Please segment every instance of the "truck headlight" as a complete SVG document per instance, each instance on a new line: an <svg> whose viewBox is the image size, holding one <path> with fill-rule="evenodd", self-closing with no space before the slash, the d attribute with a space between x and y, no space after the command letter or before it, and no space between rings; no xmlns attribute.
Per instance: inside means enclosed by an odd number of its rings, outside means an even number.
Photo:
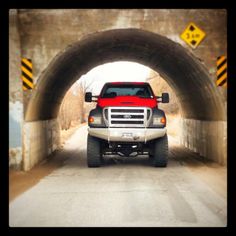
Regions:
<svg viewBox="0 0 236 236"><path fill-rule="evenodd" d="M89 124L101 125L102 123L102 117L93 116L89 116L88 121Z"/></svg>
<svg viewBox="0 0 236 236"><path fill-rule="evenodd" d="M153 125L166 125L166 118L164 117L153 117Z"/></svg>

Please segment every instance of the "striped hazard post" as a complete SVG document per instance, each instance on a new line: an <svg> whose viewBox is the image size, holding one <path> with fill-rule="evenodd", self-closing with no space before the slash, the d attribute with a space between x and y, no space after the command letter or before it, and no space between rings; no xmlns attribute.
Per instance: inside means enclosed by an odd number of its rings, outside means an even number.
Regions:
<svg viewBox="0 0 236 236"><path fill-rule="evenodd" d="M221 56L217 58L217 76L216 85L219 86L227 87L227 60L226 56Z"/></svg>
<svg viewBox="0 0 236 236"><path fill-rule="evenodd" d="M21 64L22 78L23 90L29 90L34 88L33 78L32 67L32 61L31 59L23 58L22 57Z"/></svg>

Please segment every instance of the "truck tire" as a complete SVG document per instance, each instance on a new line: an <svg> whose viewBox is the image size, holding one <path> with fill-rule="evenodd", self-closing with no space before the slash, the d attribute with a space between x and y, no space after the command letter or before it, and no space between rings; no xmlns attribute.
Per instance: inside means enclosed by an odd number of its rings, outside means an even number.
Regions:
<svg viewBox="0 0 236 236"><path fill-rule="evenodd" d="M87 142L87 163L88 167L100 167L101 165L101 147L99 139L89 135L88 133Z"/></svg>
<svg viewBox="0 0 236 236"><path fill-rule="evenodd" d="M161 138L159 138L155 140L153 150L153 158L150 159L154 167L166 167L168 162L168 139L167 134Z"/></svg>

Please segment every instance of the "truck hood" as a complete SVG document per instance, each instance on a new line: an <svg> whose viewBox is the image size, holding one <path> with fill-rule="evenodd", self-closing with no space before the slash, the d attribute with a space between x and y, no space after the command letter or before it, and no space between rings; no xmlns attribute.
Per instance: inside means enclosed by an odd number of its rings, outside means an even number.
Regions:
<svg viewBox="0 0 236 236"><path fill-rule="evenodd" d="M155 97L153 98L141 98L137 96L117 96L113 98L104 98L98 97L98 101L97 102L98 106L102 107L113 106L133 106L137 107L138 106L148 107L152 108L157 107L157 101Z"/></svg>

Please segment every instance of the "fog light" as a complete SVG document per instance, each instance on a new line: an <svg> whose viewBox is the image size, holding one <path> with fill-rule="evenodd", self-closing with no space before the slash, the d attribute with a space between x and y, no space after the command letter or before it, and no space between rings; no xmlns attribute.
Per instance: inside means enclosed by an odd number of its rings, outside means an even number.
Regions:
<svg viewBox="0 0 236 236"><path fill-rule="evenodd" d="M89 124L90 123L93 123L94 121L94 117L90 116L88 119Z"/></svg>
<svg viewBox="0 0 236 236"><path fill-rule="evenodd" d="M167 124L166 123L166 118L164 117L154 117L153 120L153 125Z"/></svg>
<svg viewBox="0 0 236 236"><path fill-rule="evenodd" d="M164 117L161 118L161 123L164 124L166 124L166 118Z"/></svg>
<svg viewBox="0 0 236 236"><path fill-rule="evenodd" d="M97 124L98 125L102 123L102 121L101 117L90 116L88 119L88 122L92 124Z"/></svg>

